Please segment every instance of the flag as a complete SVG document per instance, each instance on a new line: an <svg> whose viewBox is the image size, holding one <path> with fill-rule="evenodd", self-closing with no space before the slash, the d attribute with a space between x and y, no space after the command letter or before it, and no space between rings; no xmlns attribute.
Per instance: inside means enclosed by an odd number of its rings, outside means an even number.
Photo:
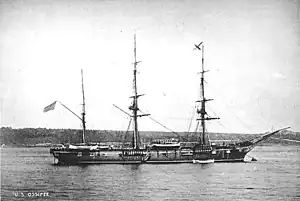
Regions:
<svg viewBox="0 0 300 201"><path fill-rule="evenodd" d="M49 105L44 108L43 112L47 112L51 110L54 110L55 109L56 101L53 102L53 103Z"/></svg>

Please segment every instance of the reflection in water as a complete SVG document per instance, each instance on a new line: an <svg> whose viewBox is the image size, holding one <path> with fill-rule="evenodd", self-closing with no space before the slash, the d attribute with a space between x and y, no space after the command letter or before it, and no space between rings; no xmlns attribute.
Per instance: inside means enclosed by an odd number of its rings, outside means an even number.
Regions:
<svg viewBox="0 0 300 201"><path fill-rule="evenodd" d="M79 165L79 167L83 170L87 170L89 166L88 164L82 164L84 165Z"/></svg>
<svg viewBox="0 0 300 201"><path fill-rule="evenodd" d="M133 164L131 165L123 165L129 167L130 167L131 170L135 171L140 170L140 168L141 164Z"/></svg>
<svg viewBox="0 0 300 201"><path fill-rule="evenodd" d="M207 164L193 164L196 165L200 165L201 169L206 169L211 167L215 164L213 163L209 163Z"/></svg>

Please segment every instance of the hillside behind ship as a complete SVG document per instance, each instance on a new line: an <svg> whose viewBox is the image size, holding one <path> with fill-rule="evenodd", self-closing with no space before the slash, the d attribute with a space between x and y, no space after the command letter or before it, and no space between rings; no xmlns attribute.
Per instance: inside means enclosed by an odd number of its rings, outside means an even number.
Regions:
<svg viewBox="0 0 300 201"><path fill-rule="evenodd" d="M82 130L72 129L58 129L36 128L24 128L16 129L9 127L2 127L0 134L0 143L6 146L20 147L29 146L49 146L57 144L64 144L72 142L79 143L81 139ZM125 131L101 130L87 130L86 137L89 142L109 142L118 144L123 142ZM265 133L258 134L218 133L210 132L209 134L212 141L216 140L220 143L226 142L227 143L250 140L255 138ZM264 144L282 144L286 145L291 144L300 144L295 141L300 141L300 132L295 132L288 130L281 132L262 142ZM163 139L173 138L177 137L172 132L149 131L140 131L141 139L143 143L150 143L152 139L162 138ZM187 138L190 141L197 141L197 135L193 133L182 132L178 132L179 135L183 137L182 141ZM131 136L129 133L124 142L127 143L131 142Z"/></svg>

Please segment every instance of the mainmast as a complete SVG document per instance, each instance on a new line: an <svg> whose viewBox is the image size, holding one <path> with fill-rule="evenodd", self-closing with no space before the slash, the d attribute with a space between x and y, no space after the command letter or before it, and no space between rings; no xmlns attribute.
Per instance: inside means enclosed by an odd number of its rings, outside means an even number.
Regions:
<svg viewBox="0 0 300 201"><path fill-rule="evenodd" d="M137 70L137 65L138 63L136 59L136 35L134 35L134 69L133 73L134 75L133 82L134 92L133 107L133 111L134 129L134 141L133 146L134 144L134 149L138 149L139 147L139 135L138 128L137 115L138 107L137 84L136 76Z"/></svg>
<svg viewBox="0 0 300 201"><path fill-rule="evenodd" d="M85 119L85 99L84 92L83 77L83 70L81 69L82 85L82 93L83 97L82 112L82 120L81 118L83 127L82 139L82 143L85 143L85 137L86 127L85 122L86 124Z"/></svg>
<svg viewBox="0 0 300 201"><path fill-rule="evenodd" d="M133 80L133 85L134 95L130 98L133 98L133 102L129 109L132 110L133 116L134 127L133 138L133 148L135 149L139 149L140 145L140 138L138 129L138 125L137 118L143 116L147 116L150 114L144 114L138 115L137 113L139 109L138 106L138 98L143 95L138 95L137 90L137 75L136 77L137 71L137 64L141 61L137 61L136 56L136 36L134 33L134 61Z"/></svg>
<svg viewBox="0 0 300 201"><path fill-rule="evenodd" d="M197 121L201 121L202 133L202 140L201 137L199 139L201 144L201 140L203 145L206 145L205 134L206 129L205 122L207 120L220 119L216 117L206 117L207 113L206 111L205 104L207 101L214 100L212 99L207 99L205 98L204 87L204 73L209 72L204 70L204 45L202 41L199 45L195 45L198 50L202 50L202 61L201 66L202 68L200 82L200 100L196 102L201 102L201 107L197 109L197 113L200 118L197 118Z"/></svg>

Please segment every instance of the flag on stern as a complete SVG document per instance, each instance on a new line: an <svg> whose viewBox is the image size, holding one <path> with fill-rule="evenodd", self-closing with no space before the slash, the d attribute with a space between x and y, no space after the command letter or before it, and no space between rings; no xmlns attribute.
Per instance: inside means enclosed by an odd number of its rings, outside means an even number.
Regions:
<svg viewBox="0 0 300 201"><path fill-rule="evenodd" d="M47 112L51 110L54 110L55 109L56 101L53 102L53 103L49 105L44 108L43 112Z"/></svg>

